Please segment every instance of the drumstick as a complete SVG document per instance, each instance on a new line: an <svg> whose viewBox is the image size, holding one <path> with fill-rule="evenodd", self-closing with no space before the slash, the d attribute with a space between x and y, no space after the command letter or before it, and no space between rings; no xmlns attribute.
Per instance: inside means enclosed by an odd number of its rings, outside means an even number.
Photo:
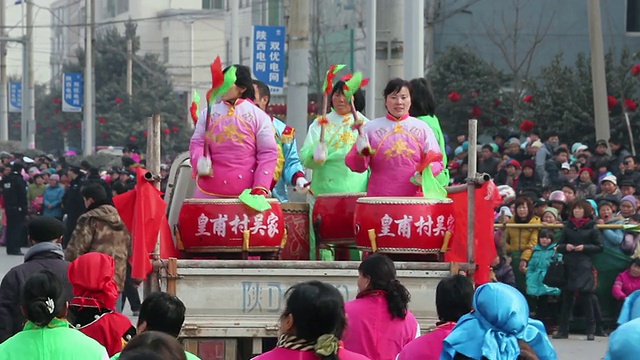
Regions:
<svg viewBox="0 0 640 360"><path fill-rule="evenodd" d="M362 135L362 127L363 123L359 118L357 115L357 111L354 104L354 99L352 96L351 103L351 112L353 117L354 123L354 127L356 127L359 135Z"/></svg>
<svg viewBox="0 0 640 360"><path fill-rule="evenodd" d="M321 127L319 143L324 143L325 133L325 129L328 122L327 118L326 120L327 108L328 96L325 91L323 95L323 101L322 106L323 110L323 114L319 122Z"/></svg>

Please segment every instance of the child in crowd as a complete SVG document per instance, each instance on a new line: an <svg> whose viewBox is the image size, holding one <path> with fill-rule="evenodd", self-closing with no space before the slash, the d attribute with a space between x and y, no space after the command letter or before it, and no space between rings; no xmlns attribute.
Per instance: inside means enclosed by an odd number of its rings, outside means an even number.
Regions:
<svg viewBox="0 0 640 360"><path fill-rule="evenodd" d="M632 293L637 290L640 290L640 258L635 258L631 264L630 268L622 272L617 276L612 289L612 293L613 297L622 302Z"/></svg>
<svg viewBox="0 0 640 360"><path fill-rule="evenodd" d="M527 294L536 298L536 318L543 322L548 333L551 334L557 329L557 316L559 312L557 297L561 294L560 289L547 286L543 282L549 266L553 260L562 258L562 254L555 253L557 245L554 240L554 232L550 229L542 229L539 234L538 244L534 247L532 256L528 264L526 278L526 284Z"/></svg>
<svg viewBox="0 0 640 360"><path fill-rule="evenodd" d="M603 200L598 203L599 218L596 223L599 224L609 224L607 225L623 224L625 220L621 217L616 215L613 203ZM621 246L624 236L624 231L621 229L601 229L600 232L603 239L604 247L614 250L621 253L622 251Z"/></svg>
<svg viewBox="0 0 640 360"><path fill-rule="evenodd" d="M625 254L630 255L634 257L640 257L640 253L636 256L635 253L638 252L638 243L640 239L640 214L633 214L627 219L628 225L637 225L639 229L630 229L625 231L625 234L621 244L621 249Z"/></svg>
<svg viewBox="0 0 640 360"><path fill-rule="evenodd" d="M499 282L503 283L516 287L515 275L512 266L505 255L501 247L497 247L497 255L492 264L490 276L490 280L493 282Z"/></svg>

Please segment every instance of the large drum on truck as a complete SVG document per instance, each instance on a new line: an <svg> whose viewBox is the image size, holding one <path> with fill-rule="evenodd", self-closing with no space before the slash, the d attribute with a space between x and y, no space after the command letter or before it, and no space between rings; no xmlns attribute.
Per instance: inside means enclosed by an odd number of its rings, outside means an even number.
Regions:
<svg viewBox="0 0 640 360"><path fill-rule="evenodd" d="M364 197L357 200L354 222L354 229L357 245L360 250L368 252L378 252L390 254L440 254L446 238L452 236L455 220L453 210L453 203L452 199L432 200L416 197Z"/></svg>
<svg viewBox="0 0 640 360"><path fill-rule="evenodd" d="M269 253L278 253L284 245L285 235L285 229L283 213L279 201L275 199L267 199L272 208L263 212L258 212L246 206L238 199L185 199L181 208L178 221L180 236L186 253L227 253L232 252Z"/></svg>
<svg viewBox="0 0 640 360"><path fill-rule="evenodd" d="M336 251L336 260L349 260L348 248L355 245L355 235L353 231L353 222L357 198L365 197L365 193L360 192L358 193L330 193L318 195L315 199L315 203L313 209L313 226L317 236L316 241L320 247L334 247Z"/></svg>

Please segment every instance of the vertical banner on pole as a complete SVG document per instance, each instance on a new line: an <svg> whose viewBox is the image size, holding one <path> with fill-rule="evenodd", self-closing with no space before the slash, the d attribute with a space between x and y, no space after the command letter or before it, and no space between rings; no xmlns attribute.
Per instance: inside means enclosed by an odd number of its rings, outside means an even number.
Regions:
<svg viewBox="0 0 640 360"><path fill-rule="evenodd" d="M22 110L22 86L21 82L9 82L9 103L8 112L16 113L20 113Z"/></svg>
<svg viewBox="0 0 640 360"><path fill-rule="evenodd" d="M253 41L253 72L256 78L264 83L269 87L272 94L282 94L284 81L285 35L285 27L281 26L254 26Z"/></svg>
<svg viewBox="0 0 640 360"><path fill-rule="evenodd" d="M62 98L63 96L62 111L65 112L81 112L83 104L83 73L64 73L63 76Z"/></svg>

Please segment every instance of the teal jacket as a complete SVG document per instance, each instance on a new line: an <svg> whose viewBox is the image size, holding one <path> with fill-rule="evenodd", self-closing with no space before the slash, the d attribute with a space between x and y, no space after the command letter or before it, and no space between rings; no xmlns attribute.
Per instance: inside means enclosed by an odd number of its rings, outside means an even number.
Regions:
<svg viewBox="0 0 640 360"><path fill-rule="evenodd" d="M0 360L24 360L28 359L49 360L105 360L109 359L106 349L95 340L72 328L66 320L54 318L46 328L41 328L30 322L27 323L22 331L0 344Z"/></svg>
<svg viewBox="0 0 640 360"><path fill-rule="evenodd" d="M553 243L546 247L542 247L539 243L534 247L532 255L528 264L526 275L526 291L528 295L537 296L549 295L556 296L560 295L560 289L547 286L542 282L547 272L549 265L554 259L554 254L557 244ZM558 259L562 259L562 254L557 253L556 256Z"/></svg>
<svg viewBox="0 0 640 360"><path fill-rule="evenodd" d="M281 202L288 202L287 186L295 186L294 180L294 176L304 176L304 169L300 160L297 148L297 145L292 128L288 127L284 122L276 118L273 118L273 124L276 131L277 143L281 147L284 159L284 164L281 176L274 189L273 190L273 196Z"/></svg>

